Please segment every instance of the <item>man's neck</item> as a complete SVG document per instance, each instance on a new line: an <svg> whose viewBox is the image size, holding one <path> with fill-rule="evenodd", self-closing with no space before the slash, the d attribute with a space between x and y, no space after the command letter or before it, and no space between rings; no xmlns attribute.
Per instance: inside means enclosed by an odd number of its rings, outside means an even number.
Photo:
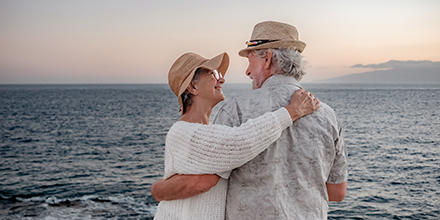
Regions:
<svg viewBox="0 0 440 220"><path fill-rule="evenodd" d="M298 80L297 80L292 76L287 76L279 74L276 74L266 79L261 87L273 84L274 83L279 84L280 82L283 83L287 83L292 84L300 88L303 88L300 84Z"/></svg>

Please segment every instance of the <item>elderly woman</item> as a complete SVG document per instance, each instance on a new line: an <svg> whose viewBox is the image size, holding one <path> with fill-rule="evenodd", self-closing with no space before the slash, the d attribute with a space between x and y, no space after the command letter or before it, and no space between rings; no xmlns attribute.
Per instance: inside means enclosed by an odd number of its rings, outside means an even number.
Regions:
<svg viewBox="0 0 440 220"><path fill-rule="evenodd" d="M272 143L278 139L284 129L291 125L293 121L313 112L319 107L320 102L308 92L300 90L293 95L289 105L276 111L267 113L257 118L249 120L239 127L230 127L214 124L209 126L209 118L213 107L225 98L222 92L222 86L225 82L221 73L225 74L229 64L229 55L223 53L211 59L207 59L195 53L185 53L175 61L169 72L169 84L172 90L177 97L181 106L181 119L173 125L167 134L165 152L165 170L164 179L157 181L151 188L152 195L160 202L154 219L224 219L228 178L231 170L244 164L255 157L263 151ZM161 201L161 196L167 194L168 199L173 192L161 192L161 185L175 174L196 174L207 178L211 178L214 184L207 186L197 186L200 191L194 192L194 196L187 199L188 195L175 195L174 200Z"/></svg>

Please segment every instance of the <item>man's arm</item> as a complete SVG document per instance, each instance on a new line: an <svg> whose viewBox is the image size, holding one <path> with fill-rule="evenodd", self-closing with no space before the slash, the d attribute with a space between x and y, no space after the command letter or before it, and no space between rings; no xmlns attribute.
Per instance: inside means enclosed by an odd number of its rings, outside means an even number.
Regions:
<svg viewBox="0 0 440 220"><path fill-rule="evenodd" d="M334 184L326 183L327 193L328 193L329 201L340 202L344 199L346 194L347 188L347 181L339 184Z"/></svg>
<svg viewBox="0 0 440 220"><path fill-rule="evenodd" d="M333 129L333 131L337 131L335 136L339 137L335 141L335 149L336 153L333 166L330 173L329 177L327 180L326 185L329 201L340 202L345 198L346 193L347 189L348 169L348 163L347 159L348 157L347 148L344 139L342 135L342 127L338 119L337 121L339 129ZM341 183L341 181L345 181Z"/></svg>
<svg viewBox="0 0 440 220"><path fill-rule="evenodd" d="M190 175L177 174L165 180L161 179L154 183L151 187L151 192L154 198L159 202L165 200L185 199L190 197L195 196L208 191L217 184L220 178L218 175L214 174Z"/></svg>

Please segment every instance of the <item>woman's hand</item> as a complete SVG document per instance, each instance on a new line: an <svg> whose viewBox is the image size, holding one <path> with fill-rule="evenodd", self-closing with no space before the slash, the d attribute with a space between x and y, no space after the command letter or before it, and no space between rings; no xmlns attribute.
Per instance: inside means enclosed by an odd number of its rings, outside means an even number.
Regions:
<svg viewBox="0 0 440 220"><path fill-rule="evenodd" d="M292 121L294 121L302 117L312 113L320 107L320 103L318 99L313 96L310 92L306 91L303 89L299 89L293 94L289 105L285 107L288 111L292 119Z"/></svg>

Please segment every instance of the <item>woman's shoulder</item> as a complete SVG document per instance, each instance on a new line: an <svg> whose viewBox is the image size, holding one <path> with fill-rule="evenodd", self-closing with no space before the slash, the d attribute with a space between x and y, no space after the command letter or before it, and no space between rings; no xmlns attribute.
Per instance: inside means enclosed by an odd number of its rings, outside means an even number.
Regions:
<svg viewBox="0 0 440 220"><path fill-rule="evenodd" d="M183 121L177 121L171 126L167 133L166 139L167 145L174 145L171 143L177 143L175 142L183 141L188 135L190 131L194 130L194 123L191 123Z"/></svg>
<svg viewBox="0 0 440 220"><path fill-rule="evenodd" d="M195 123L191 123L184 121L178 121L174 123L170 128L168 133L177 131L182 129L185 128L193 127L193 124Z"/></svg>
<svg viewBox="0 0 440 220"><path fill-rule="evenodd" d="M225 125L219 124L205 124L195 123L183 121L176 121L172 126L168 132L167 136L171 136L175 138L176 136L179 137L191 135L197 133L197 135L203 135L209 133L213 131L226 131L232 128Z"/></svg>
<svg viewBox="0 0 440 220"><path fill-rule="evenodd" d="M195 130L199 129L203 126L207 126L202 124L197 123L193 123L185 121L176 121L171 127L168 132L168 136L171 135L179 135L186 134Z"/></svg>

